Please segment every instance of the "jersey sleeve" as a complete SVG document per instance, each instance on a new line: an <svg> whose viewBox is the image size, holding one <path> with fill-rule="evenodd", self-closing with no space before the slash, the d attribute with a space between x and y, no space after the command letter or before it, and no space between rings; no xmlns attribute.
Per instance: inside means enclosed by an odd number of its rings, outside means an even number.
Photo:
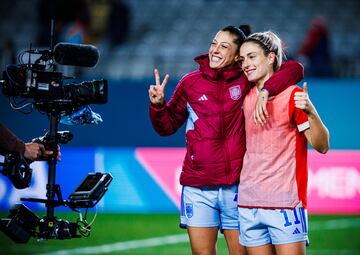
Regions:
<svg viewBox="0 0 360 255"><path fill-rule="evenodd" d="M304 76L304 69L302 65L298 62L289 60L283 64L282 65L280 69L271 76L269 80L266 81L264 85L264 89L268 90L270 96L274 96L280 93L289 87L289 86L294 85L302 80Z"/></svg>
<svg viewBox="0 0 360 255"><path fill-rule="evenodd" d="M310 128L308 117L305 113L305 112L300 109L295 107L295 105L294 96L295 92L301 92L302 90L301 88L297 87L292 91L289 101L289 113L290 117L296 125L299 132L302 132Z"/></svg>

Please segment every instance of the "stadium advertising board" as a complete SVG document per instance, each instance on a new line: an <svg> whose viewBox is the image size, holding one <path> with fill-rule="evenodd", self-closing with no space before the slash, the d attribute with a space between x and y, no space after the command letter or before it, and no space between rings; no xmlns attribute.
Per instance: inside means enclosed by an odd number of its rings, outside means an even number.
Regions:
<svg viewBox="0 0 360 255"><path fill-rule="evenodd" d="M62 148L62 160L57 164L56 181L60 186L64 200L71 193L88 173L97 171L111 173L114 178L107 192L98 205L100 210L111 212L142 213L177 212L180 204L181 188L179 180L183 158L185 154L185 148L113 148ZM345 213L350 214L360 214L360 151L333 150L324 155L311 151L309 153L309 171L308 208L310 213L335 214ZM45 162L36 162L31 165L33 169L31 187L21 190L15 189L5 176L0 176L0 210L8 210L14 203L20 203L20 197L46 198L47 168ZM29 207L33 209L44 210L44 204L28 203ZM60 207L55 210L65 210Z"/></svg>

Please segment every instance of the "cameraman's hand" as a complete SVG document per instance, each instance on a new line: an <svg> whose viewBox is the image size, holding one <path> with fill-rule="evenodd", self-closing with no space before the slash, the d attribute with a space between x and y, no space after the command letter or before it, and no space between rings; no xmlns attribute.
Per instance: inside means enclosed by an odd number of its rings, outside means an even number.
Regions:
<svg viewBox="0 0 360 255"><path fill-rule="evenodd" d="M154 69L154 73L156 85L150 85L149 92L149 98L152 104L161 105L164 103L164 92L166 84L170 75L166 74L164 79L162 83L160 85L160 78L159 73L157 69Z"/></svg>
<svg viewBox="0 0 360 255"><path fill-rule="evenodd" d="M44 145L39 143L26 143L25 146L25 150L24 157L29 160L33 161L38 160L48 160L53 154L53 152L54 151L45 149ZM61 159L61 157L60 146L57 147L57 153L56 158L59 162Z"/></svg>
<svg viewBox="0 0 360 255"><path fill-rule="evenodd" d="M45 152L45 148L43 144L37 143L26 143L25 145L25 149L24 156L25 158L30 160L33 161L41 158ZM52 151L48 152L46 153L48 153L52 154Z"/></svg>

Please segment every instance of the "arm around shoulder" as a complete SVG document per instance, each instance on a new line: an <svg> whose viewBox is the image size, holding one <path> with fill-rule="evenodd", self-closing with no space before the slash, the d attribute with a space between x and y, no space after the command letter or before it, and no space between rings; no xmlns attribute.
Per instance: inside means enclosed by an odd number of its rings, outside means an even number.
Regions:
<svg viewBox="0 0 360 255"><path fill-rule="evenodd" d="M281 65L280 69L273 74L270 78L270 79L266 81L264 85L264 89L265 89L269 92L270 96L274 96L280 93L290 86L295 84L301 81L304 77L304 68L302 64L296 61L290 60Z"/></svg>

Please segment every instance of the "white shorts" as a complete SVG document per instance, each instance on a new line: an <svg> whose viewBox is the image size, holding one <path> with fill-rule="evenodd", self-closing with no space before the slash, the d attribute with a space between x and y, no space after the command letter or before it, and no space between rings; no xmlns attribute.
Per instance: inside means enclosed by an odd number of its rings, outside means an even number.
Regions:
<svg viewBox="0 0 360 255"><path fill-rule="evenodd" d="M239 212L240 232L239 236L241 245L252 247L264 245L269 243L274 245L305 241L308 245L308 230L307 211L300 206L299 206L294 209L269 209L239 208Z"/></svg>
<svg viewBox="0 0 360 255"><path fill-rule="evenodd" d="M218 227L222 230L227 229L238 229L239 227L237 203L237 195L238 185L234 185L230 186L200 187L183 186L181 200L181 220L180 227L186 228L186 226L197 227Z"/></svg>

